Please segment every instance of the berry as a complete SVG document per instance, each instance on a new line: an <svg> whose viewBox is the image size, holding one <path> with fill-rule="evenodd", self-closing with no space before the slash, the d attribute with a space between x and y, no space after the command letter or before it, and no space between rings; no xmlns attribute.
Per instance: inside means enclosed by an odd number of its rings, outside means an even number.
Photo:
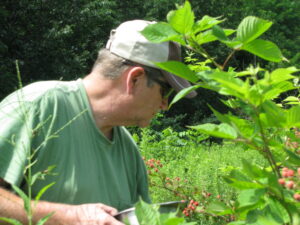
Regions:
<svg viewBox="0 0 300 225"><path fill-rule="evenodd" d="M288 181L286 185L287 188L292 189L293 189L295 184L294 183L293 181Z"/></svg>
<svg viewBox="0 0 300 225"><path fill-rule="evenodd" d="M294 171L293 170L289 170L288 169L287 174L289 177L293 177L294 175Z"/></svg>
<svg viewBox="0 0 300 225"><path fill-rule="evenodd" d="M285 185L285 180L283 178L279 178L281 179L278 179L278 183L281 185Z"/></svg>
<svg viewBox="0 0 300 225"><path fill-rule="evenodd" d="M299 177L300 175L300 168L298 168L297 170Z"/></svg>
<svg viewBox="0 0 300 225"><path fill-rule="evenodd" d="M294 197L295 200L300 201L300 194L299 193L295 193L293 197Z"/></svg>

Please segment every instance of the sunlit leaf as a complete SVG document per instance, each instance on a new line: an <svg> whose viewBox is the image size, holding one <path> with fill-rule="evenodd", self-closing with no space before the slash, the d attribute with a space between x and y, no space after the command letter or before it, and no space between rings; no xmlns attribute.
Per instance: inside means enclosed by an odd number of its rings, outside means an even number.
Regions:
<svg viewBox="0 0 300 225"><path fill-rule="evenodd" d="M156 62L155 65L156 65L162 69L167 71L178 76L183 78L193 83L197 82L198 81L198 77L197 77L195 72L191 70L188 66L181 62L177 61L169 61L165 62Z"/></svg>
<svg viewBox="0 0 300 225"><path fill-rule="evenodd" d="M206 124L194 126L189 126L189 127L197 130L205 134L221 138L231 139L235 139L237 136L237 134L235 130L230 125L226 124L220 124L218 125L214 124L208 123Z"/></svg>
<svg viewBox="0 0 300 225"><path fill-rule="evenodd" d="M266 190L264 189L248 189L240 192L238 196L239 207L242 207L254 205L258 203L261 199L262 197L266 192Z"/></svg>
<svg viewBox="0 0 300 225"><path fill-rule="evenodd" d="M35 198L36 203L38 200L39 202L39 200L45 192L47 190L56 183L54 182L51 183L45 186L40 190Z"/></svg>
<svg viewBox="0 0 300 225"><path fill-rule="evenodd" d="M175 97L173 98L171 104L170 102L169 108L174 104L179 101L179 100L183 98L192 91L193 91L199 88L200 87L202 86L200 85L195 85L184 89L177 93Z"/></svg>
<svg viewBox="0 0 300 225"><path fill-rule="evenodd" d="M177 32L172 28L170 24L159 22L160 23L151 24L146 27L145 28L141 33L145 36L145 38L152 42L157 43L167 41L174 41L178 42L183 45L185 45L185 41L183 40L182 35Z"/></svg>
<svg viewBox="0 0 300 225"><path fill-rule="evenodd" d="M173 29L182 34L186 34L191 31L194 24L194 19L195 17L190 5L191 4L187 1L186 0L184 6L174 11L170 14L169 14L167 18L169 23L173 28Z"/></svg>
<svg viewBox="0 0 300 225"><path fill-rule="evenodd" d="M258 18L253 16L249 16L249 17L244 18L237 28L237 41L241 41L244 45L245 44L252 41L257 38L270 28L270 27L272 24L272 22Z"/></svg>
<svg viewBox="0 0 300 225"><path fill-rule="evenodd" d="M215 25L216 25L223 22L224 20L225 19L221 20L218 19L222 17L211 17L206 15L202 17L202 19L196 22L193 29L194 29L194 32L197 33L200 31L203 31L209 29Z"/></svg>
<svg viewBox="0 0 300 225"><path fill-rule="evenodd" d="M203 32L196 36L196 39L197 43L201 45L202 44L215 41L219 39L214 35L212 30L208 30L204 32ZM223 30L226 36L228 36L235 32L235 30L229 29L225 29Z"/></svg>
<svg viewBox="0 0 300 225"><path fill-rule="evenodd" d="M279 48L273 43L269 41L258 39L242 45L241 50L245 50L266 60L274 62L280 62L283 58L283 57Z"/></svg>

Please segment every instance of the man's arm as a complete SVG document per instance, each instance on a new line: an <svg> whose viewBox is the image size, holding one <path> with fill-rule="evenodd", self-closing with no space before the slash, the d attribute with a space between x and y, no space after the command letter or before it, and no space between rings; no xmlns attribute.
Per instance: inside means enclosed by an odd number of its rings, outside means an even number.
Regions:
<svg viewBox="0 0 300 225"><path fill-rule="evenodd" d="M92 225L121 225L124 223L121 223L112 216L117 213L117 210L109 206L98 203L93 204L71 205L57 203L53 203L44 201L39 201L37 205L33 210L33 219L34 225L40 219L52 212L54 213L46 223L48 225L83 225L87 224ZM4 217L13 218L19 221L23 224L28 224L27 217L23 205L23 200L19 197L6 189L9 185L4 180L0 178L0 217ZM6 223L0 220L0 224L6 224ZM32 208L34 204L32 201Z"/></svg>

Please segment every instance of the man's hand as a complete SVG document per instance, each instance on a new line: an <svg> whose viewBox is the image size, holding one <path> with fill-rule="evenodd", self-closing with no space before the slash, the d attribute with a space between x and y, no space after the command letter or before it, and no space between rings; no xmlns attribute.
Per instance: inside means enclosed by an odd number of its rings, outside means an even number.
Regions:
<svg viewBox="0 0 300 225"><path fill-rule="evenodd" d="M124 224L116 220L113 216L117 213L116 209L106 205L99 203L90 204L74 205L65 204L41 201L35 206L32 202L33 212L33 222L35 223L42 218L50 213L54 213L45 224L50 225L124 225ZM23 223L24 224L28 224L27 217L24 208L22 199L4 188L10 187L4 180L0 178L0 217L4 217L13 218ZM0 220L0 224L8 224Z"/></svg>

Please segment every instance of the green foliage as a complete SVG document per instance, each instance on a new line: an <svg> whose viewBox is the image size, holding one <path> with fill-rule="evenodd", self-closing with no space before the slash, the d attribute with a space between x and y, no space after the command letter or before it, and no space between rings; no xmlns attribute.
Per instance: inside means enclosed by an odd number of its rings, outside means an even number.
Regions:
<svg viewBox="0 0 300 225"><path fill-rule="evenodd" d="M166 213L160 214L159 211L159 207L157 206L148 204L140 200L135 206L135 213L137 217L138 221L140 225L146 225L150 224L161 225L192 225L197 223L191 222L186 222L184 218L180 217L182 218L176 216L176 213Z"/></svg>
<svg viewBox="0 0 300 225"><path fill-rule="evenodd" d="M233 214L237 222L248 224L298 224L300 216L299 212L300 206L297 195L300 190L298 185L300 173L294 177L294 172L300 164L297 148L298 145L288 145L283 137L290 137L291 130L295 132L295 136L299 139L300 117L299 104L286 106L282 104L277 104L280 100L280 96L292 90L299 90L298 79L294 82L299 70L294 67L282 68L271 71L254 66L250 66L246 71L238 71L232 67L227 70L227 63L235 52L245 50L263 59L275 62L279 62L284 59L278 47L273 42L257 39L272 26L272 22L252 16L244 18L237 27L235 38L229 39L224 31L219 25L222 21L212 17L206 17L196 22L190 5L187 0L184 5L167 15L168 25L164 23L164 27L169 25L168 33L160 32L160 36L156 41L166 39L181 43L184 41L183 46L212 62L213 66L202 67L202 71L193 66L194 73L190 72L190 67L180 64L171 63L157 64L166 70L184 78L195 84L195 88L200 87L212 90L227 98L230 102L227 106L232 108L231 113L223 114L210 107L215 115L221 123L217 124L209 123L191 127L199 132L217 137L228 139L243 145L245 149L253 149L260 153L268 162L268 167L259 167L244 160L242 170L233 169L230 174L224 177L226 182L239 190L237 200L234 205L234 211L216 204L211 206L210 210L218 215ZM211 33L222 43L232 49L225 61L221 64L208 54L203 45L196 37L205 32L193 24L200 24L206 20L216 25L209 27ZM160 22L145 29L143 33L146 38L153 37L152 32L158 33ZM176 102L190 91L186 90L175 97ZM288 166L283 169L291 171L289 176L280 170L280 166ZM287 185L283 185L285 181L279 180L283 177L290 177ZM295 101L300 95L289 97L288 101ZM171 29L179 34L175 36L169 36Z"/></svg>

